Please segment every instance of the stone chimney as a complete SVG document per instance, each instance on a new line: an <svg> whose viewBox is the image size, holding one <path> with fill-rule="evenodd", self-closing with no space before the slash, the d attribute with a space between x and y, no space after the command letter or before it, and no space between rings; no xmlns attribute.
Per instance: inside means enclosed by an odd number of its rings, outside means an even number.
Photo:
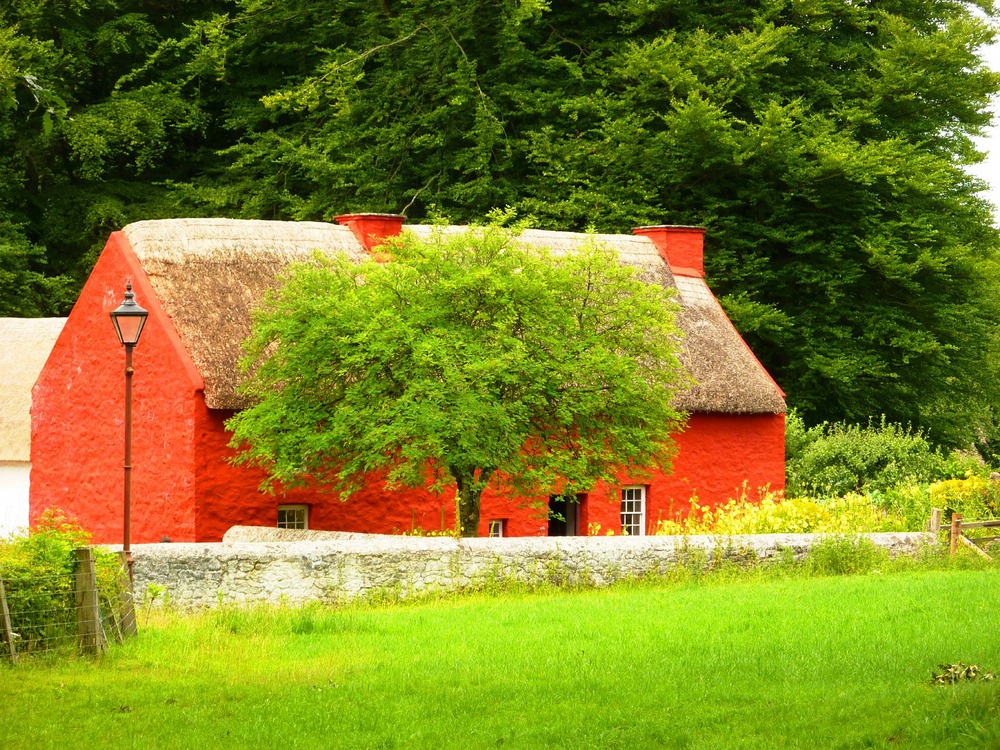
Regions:
<svg viewBox="0 0 1000 750"><path fill-rule="evenodd" d="M692 226L664 225L636 227L632 230L635 235L648 237L654 244L674 275L700 277L704 277L703 257L705 228Z"/></svg>
<svg viewBox="0 0 1000 750"><path fill-rule="evenodd" d="M391 214L363 213L355 213L336 216L335 221L339 224L349 227L368 252L378 256L373 250L383 243L387 238L397 236L401 233L405 217L401 215Z"/></svg>

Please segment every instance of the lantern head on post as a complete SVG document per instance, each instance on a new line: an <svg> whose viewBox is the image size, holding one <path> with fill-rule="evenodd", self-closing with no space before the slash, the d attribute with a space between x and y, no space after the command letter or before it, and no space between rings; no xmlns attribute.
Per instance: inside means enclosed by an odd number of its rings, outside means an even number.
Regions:
<svg viewBox="0 0 1000 750"><path fill-rule="evenodd" d="M128 348L133 347L137 344L149 312L135 302L131 283L127 282L125 298L121 305L110 313L115 330L121 344Z"/></svg>
<svg viewBox="0 0 1000 750"><path fill-rule="evenodd" d="M132 408L133 349L137 344L149 312L138 305L135 301L131 283L127 282L124 302L109 314L120 342L125 348L125 375L124 500L123 550L128 568L130 587L133 580L133 561L130 544L131 530Z"/></svg>

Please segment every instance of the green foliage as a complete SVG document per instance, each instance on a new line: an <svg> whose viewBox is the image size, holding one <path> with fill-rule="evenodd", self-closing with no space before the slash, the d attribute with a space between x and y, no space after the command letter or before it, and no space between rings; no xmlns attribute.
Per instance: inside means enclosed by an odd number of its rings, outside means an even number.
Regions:
<svg viewBox="0 0 1000 750"><path fill-rule="evenodd" d="M28 532L0 541L0 576L4 580L9 610L18 614L13 624L22 640L18 645L19 650L28 652L46 650L65 643L67 636L75 636L75 558L72 551L89 543L89 535L75 522L56 509L48 509ZM95 559L98 587L106 612L117 611L121 569L117 556L95 549ZM68 621L63 620L63 613L69 613ZM75 648L75 638L70 637L70 641Z"/></svg>
<svg viewBox="0 0 1000 750"><path fill-rule="evenodd" d="M50 276L39 270L46 265L42 248L28 244L18 233L17 228L0 226L0 287L5 293L0 294L0 316L9 317L51 316L64 311L70 307L75 297L76 285L70 277L64 275Z"/></svg>
<svg viewBox="0 0 1000 750"><path fill-rule="evenodd" d="M887 422L884 416L878 424L870 422L865 427L840 423L822 425L803 431L800 425L793 427L790 457L786 464L788 495L839 495L866 490L884 491L902 484L927 482L946 476L950 465L923 433Z"/></svg>
<svg viewBox="0 0 1000 750"><path fill-rule="evenodd" d="M217 211L250 216L328 218L341 208L402 211L419 220L438 211L457 221L475 220L497 205L514 205L546 227L624 231L637 224L667 221L708 225L708 272L736 323L809 423L884 413L890 421L918 425L935 441L961 445L994 433L993 410L1000 401L993 354L1000 315L995 290L997 236L978 184L964 170L980 158L972 139L989 121L988 104L999 83L975 53L994 33L972 4L909 0L891 6L823 0L811 2L680 4L670 2L538 3L433 1L404 5L345 2L339 20L295 0L246 0L204 43L242 105L228 104L226 125L234 132L226 169L190 181L191 195Z"/></svg>
<svg viewBox="0 0 1000 750"><path fill-rule="evenodd" d="M935 507L930 495L930 483L915 483L913 484L902 484L882 490L872 490L866 493L867 497L874 507L879 509L888 516L904 519L903 526L906 530L917 531L925 530L931 515L931 509Z"/></svg>
<svg viewBox="0 0 1000 750"><path fill-rule="evenodd" d="M823 538L811 548L802 563L806 571L812 576L835 575L851 575L871 573L878 570L889 561L889 553L862 536L848 535L831 535Z"/></svg>
<svg viewBox="0 0 1000 750"><path fill-rule="evenodd" d="M969 473L962 478L926 483L901 484L881 490L871 490L865 493L865 499L869 506L891 526L882 530L925 530L933 508L942 509L946 521L955 513L960 513L968 520L984 520L998 517L1000 505L1000 484L980 474ZM839 502L835 499L823 499L822 503ZM972 530L971 535L984 533Z"/></svg>
<svg viewBox="0 0 1000 750"><path fill-rule="evenodd" d="M172 77L150 82L128 79L166 39L185 32L184 24L229 3L187 0L166 4L127 0L33 2L14 0L0 8L0 308L0 315L66 315L108 234L129 221L198 212L180 209L165 180L183 179L196 162L208 122L201 101Z"/></svg>
<svg viewBox="0 0 1000 750"><path fill-rule="evenodd" d="M928 492L931 505L943 510L946 519L958 512L968 521L998 518L1000 511L1000 482L977 475L971 475L963 479L954 479L937 482L930 485Z"/></svg>
<svg viewBox="0 0 1000 750"><path fill-rule="evenodd" d="M670 403L684 380L676 354L675 308L662 287L646 285L610 251L593 243L564 258L519 243L511 232L493 224L459 233L433 230L424 241L410 231L390 246L391 263L368 258L358 265L342 256L296 267L256 316L244 366L249 375L244 391L257 403L228 420L243 461L263 465L273 479L285 483L317 480L330 483L345 498L380 471L390 486L456 487L462 532L476 535L481 491L492 480L525 497L570 492L613 477L624 468L633 473L669 465L672 433L681 419Z"/></svg>
<svg viewBox="0 0 1000 750"><path fill-rule="evenodd" d="M802 452L807 447L819 437L816 431L807 428L801 416L796 409L791 408L786 415L785 430L785 454L786 462L797 458Z"/></svg>
<svg viewBox="0 0 1000 750"><path fill-rule="evenodd" d="M982 159L974 140L990 122L989 103L1000 83L978 52L994 38L992 2L779 0L762 3L611 0L573 3L518 0L417 0L409 2L342 0L335 9L303 0L15 1L0 10L0 241L0 314L64 313L108 232L132 220L186 215L319 220L347 211L399 211L420 222L439 214L459 223L479 220L496 206L513 206L545 228L627 231L631 226L664 222L707 225L707 274L732 318L808 425L884 414L889 422L913 425L937 445L995 448L1000 400L998 231L969 167Z"/></svg>

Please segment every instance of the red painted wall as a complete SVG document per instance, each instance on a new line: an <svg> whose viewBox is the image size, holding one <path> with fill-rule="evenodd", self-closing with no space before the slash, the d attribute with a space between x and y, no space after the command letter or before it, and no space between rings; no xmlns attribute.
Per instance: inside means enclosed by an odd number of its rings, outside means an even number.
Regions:
<svg viewBox="0 0 1000 750"><path fill-rule="evenodd" d="M690 507L689 498L696 494L701 505L716 505L741 496L745 486L749 499L759 499L758 492L765 488L783 492L785 484L785 415L749 415L693 414L686 428L677 438L678 452L671 475L663 478L662 484L654 482L649 491L652 520L676 518L678 513L686 514Z"/></svg>
<svg viewBox="0 0 1000 750"><path fill-rule="evenodd" d="M121 543L123 531L124 441L124 349L115 336L109 313L121 303L127 281L131 279L137 302L151 312L134 355L133 401L132 542L158 542L164 534L175 540L195 540L194 481L196 392L204 386L122 232L113 234L84 288L33 390L32 423L32 469L29 508L32 523L48 507L57 507L79 518L98 542Z"/></svg>
<svg viewBox="0 0 1000 750"><path fill-rule="evenodd" d="M206 409L202 403L197 421L198 443L195 477L197 503L196 516L197 537L199 541L218 541L233 524L275 526L277 522L277 509L279 504L306 504L310 506L310 527L316 529L379 533L403 533L413 529L436 530L442 527L442 513L445 519L445 528L454 527L453 495L439 496L425 490L386 491L380 478L373 477L366 488L344 503L328 490L313 488L275 489L273 493L259 490L265 475L261 470L231 464L236 451L228 446L229 434L224 428L224 421L232 414Z"/></svg>
<svg viewBox="0 0 1000 750"><path fill-rule="evenodd" d="M275 526L278 504L306 504L310 506L310 528L377 533L447 530L454 526L454 492L437 495L425 490L386 490L380 477L372 477L367 488L345 503L321 489L276 490L273 494L259 491L264 472L234 466L223 421L231 415L202 408L198 420L196 537L200 541L217 541L233 524ZM619 486L600 486L588 494L582 506L581 529L597 523L601 533L620 531L620 486L637 484L647 485L647 529L652 533L658 520L674 519L688 512L692 495L696 495L702 505L715 505L740 496L745 483L750 497L756 499L759 488L784 489L784 415L753 415L745 416L695 414L677 438L678 452L671 475L657 472L645 480L622 475ZM489 519L504 518L511 536L546 535L548 524L543 498L508 500L489 490L483 496L479 535L487 535Z"/></svg>
<svg viewBox="0 0 1000 750"><path fill-rule="evenodd" d="M715 506L740 497L745 485L749 499L758 500L760 490L783 491L785 482L784 441L785 415L744 415L692 414L684 431L675 436L677 451L670 474L656 472L645 478L621 475L615 487L600 485L586 495L581 506L581 528L600 534L609 532L620 533L620 489L625 486L644 485L647 489L647 534L655 531L657 521L675 519L688 513L692 496L697 496L700 506ZM480 534L485 536L489 518L507 518L511 536L547 534L547 519L534 511L526 511L512 503L484 496Z"/></svg>

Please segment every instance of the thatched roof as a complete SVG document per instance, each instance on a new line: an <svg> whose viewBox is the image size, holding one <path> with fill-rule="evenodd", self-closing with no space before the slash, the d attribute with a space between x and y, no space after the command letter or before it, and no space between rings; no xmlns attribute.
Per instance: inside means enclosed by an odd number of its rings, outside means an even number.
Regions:
<svg viewBox="0 0 1000 750"><path fill-rule="evenodd" d="M236 409L246 405L236 393L241 343L250 333L250 314L288 263L309 258L313 252L344 253L355 260L365 257L365 251L348 227L322 223L193 219L138 222L123 230L205 381L205 397L209 408ZM701 279L673 276L650 239L631 235L585 235L576 233L528 230L520 238L526 243L546 247L558 254L575 251L584 241L594 240L613 248L623 261L639 268L645 281L676 289L683 311L678 322L684 333L682 359L697 384L678 396L677 406L686 411L733 413L784 413L785 405L782 395L733 328L715 298ZM409 230L425 237L433 229L425 226L407 226Z"/></svg>
<svg viewBox="0 0 1000 750"><path fill-rule="evenodd" d="M267 290L275 285L278 274L292 262L309 259L317 250L331 254L339 251L359 260L366 254L349 228L324 223L195 219L147 221L126 226L124 232L203 378L206 402L210 408L235 409L245 405L235 391L239 378L238 361L243 356L242 343L251 333L251 311L260 305Z"/></svg>
<svg viewBox="0 0 1000 750"><path fill-rule="evenodd" d="M65 323L65 318L20 319L10 318L0 318L0 461L28 462L30 455L30 410L32 389L55 342Z"/></svg>

